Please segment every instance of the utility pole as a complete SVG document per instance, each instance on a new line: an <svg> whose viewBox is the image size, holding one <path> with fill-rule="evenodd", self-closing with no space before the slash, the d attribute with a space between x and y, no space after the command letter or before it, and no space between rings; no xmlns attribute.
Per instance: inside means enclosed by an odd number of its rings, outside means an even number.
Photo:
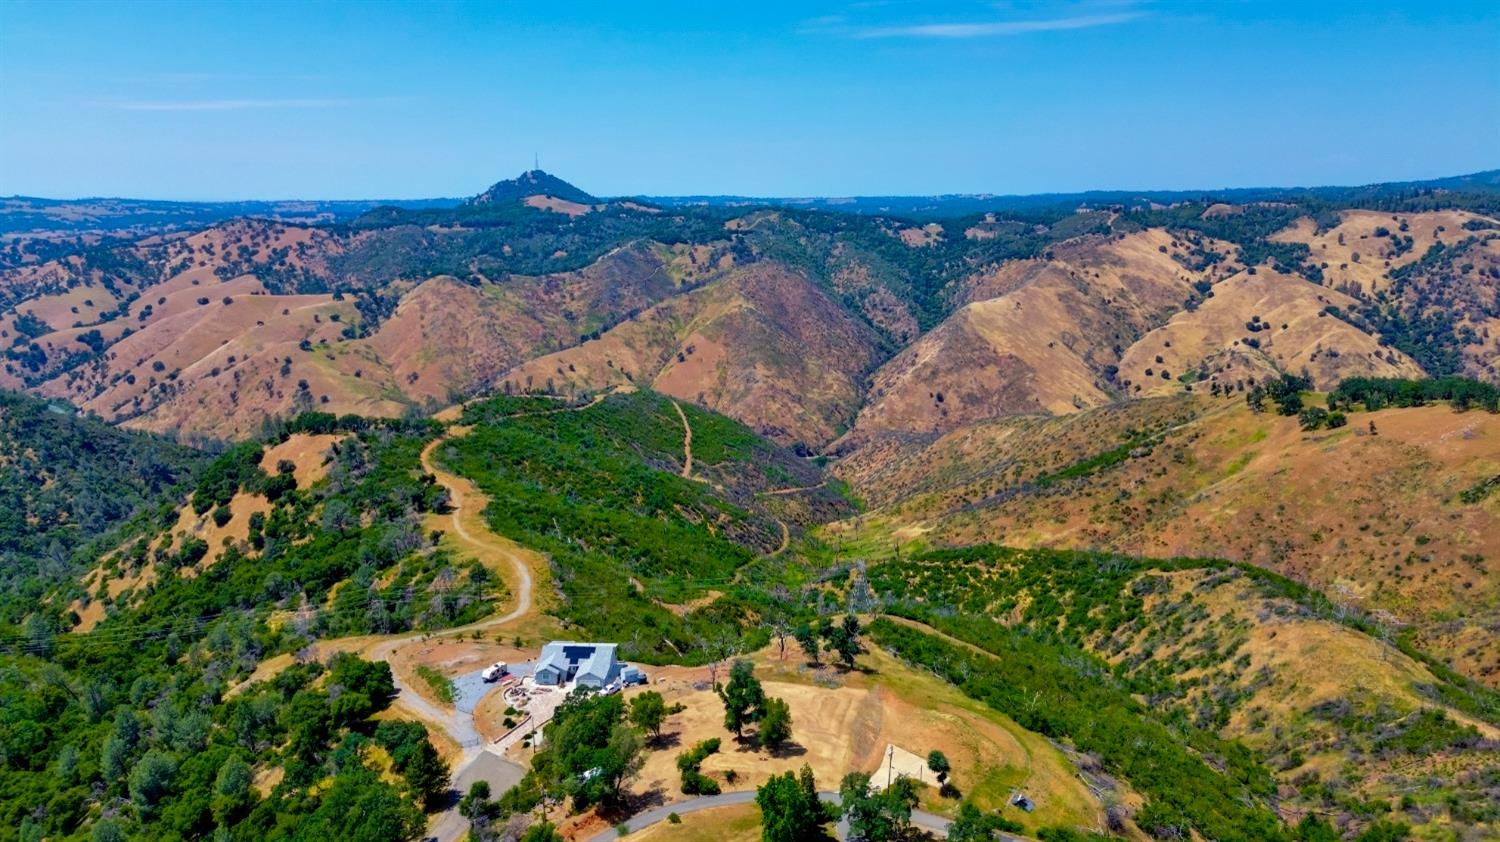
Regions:
<svg viewBox="0 0 1500 842"><path fill-rule="evenodd" d="M887 767L888 771L887 788L888 790L892 782L893 767L894 745L888 745L887 756Z"/></svg>

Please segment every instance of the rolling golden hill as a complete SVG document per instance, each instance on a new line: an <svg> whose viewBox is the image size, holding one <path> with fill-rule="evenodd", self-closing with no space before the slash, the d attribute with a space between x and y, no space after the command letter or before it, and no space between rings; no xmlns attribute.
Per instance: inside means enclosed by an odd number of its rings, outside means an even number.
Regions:
<svg viewBox="0 0 1500 842"><path fill-rule="evenodd" d="M834 471L871 503L871 512L826 530L844 543L961 545L989 541L1010 545L1113 550L1150 557L1219 557L1256 564L1313 585L1353 608L1414 626L1424 650L1441 653L1453 668L1500 687L1500 494L1464 495L1500 474L1500 416L1432 406L1355 414L1345 428L1304 433L1295 418L1252 413L1241 399L1183 395L1114 405L1059 417L1027 416L968 425L929 442L882 439L847 456Z"/></svg>

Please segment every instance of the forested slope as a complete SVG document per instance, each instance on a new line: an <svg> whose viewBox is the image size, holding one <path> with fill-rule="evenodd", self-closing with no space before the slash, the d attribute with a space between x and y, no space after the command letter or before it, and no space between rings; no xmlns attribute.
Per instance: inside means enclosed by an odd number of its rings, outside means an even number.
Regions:
<svg viewBox="0 0 1500 842"><path fill-rule="evenodd" d="M77 415L71 406L0 390L0 518L0 591L38 596L46 584L65 571L71 553L82 544L109 531L146 506L159 500L165 491L188 479L209 457L154 435L119 430L97 419Z"/></svg>

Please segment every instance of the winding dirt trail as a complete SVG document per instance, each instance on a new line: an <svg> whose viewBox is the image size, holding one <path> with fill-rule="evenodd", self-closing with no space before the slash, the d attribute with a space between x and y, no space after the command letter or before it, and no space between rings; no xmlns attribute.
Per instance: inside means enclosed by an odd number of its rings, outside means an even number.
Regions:
<svg viewBox="0 0 1500 842"><path fill-rule="evenodd" d="M780 545L767 556L773 558L780 555L789 547L790 539L790 533L789 528L785 521L779 518L775 519L780 528L781 536Z"/></svg>
<svg viewBox="0 0 1500 842"><path fill-rule="evenodd" d="M676 401L671 401L673 407L680 419L684 430L684 463L681 473L682 478L694 479L692 474L693 460L692 446L693 432L685 413Z"/></svg>
<svg viewBox="0 0 1500 842"><path fill-rule="evenodd" d="M513 572L514 603L508 612L460 627L435 633L446 636L496 628L530 620L538 614L534 593L536 577L545 577L548 566L544 556L492 531L482 515L491 499L469 479L443 469L433 456L438 447L470 433L473 427L456 425L465 404L458 404L434 417L451 424L445 432L426 446L420 454L420 463L450 495L452 535L463 551L511 582L512 577L503 570L507 565ZM504 758L498 747L486 743L475 727L472 714L447 709L431 703L392 672L399 693L395 703L430 726L435 726L461 747L461 756L452 766L453 781L463 780L467 773L487 765L511 767L516 780L524 770ZM438 842L456 842L467 834L469 822L458 813L456 805L429 818L429 835ZM388 661L397 650L423 640L428 634L414 633L379 642L366 650L366 658ZM511 414L508 418L539 416L588 410L622 389L604 391L585 404Z"/></svg>
<svg viewBox="0 0 1500 842"><path fill-rule="evenodd" d="M777 489L758 492L758 496L779 496L790 495L820 489L828 485L826 480L815 485Z"/></svg>
<svg viewBox="0 0 1500 842"><path fill-rule="evenodd" d="M532 619L538 613L534 596L536 579L548 569L544 556L492 531L482 515L491 499L469 479L445 470L434 457L435 450L454 439L467 435L473 428L454 425L427 445L420 454L420 465L450 494L452 537L462 551L496 572L512 586L513 604L508 612L467 625L435 633L447 636L502 627ZM524 770L504 758L495 746L487 745L475 727L472 714L436 706L392 671L398 694L395 704L426 724L439 730L460 747L461 754L452 767L453 780L460 781L472 770L497 764L512 767L516 778ZM429 817L429 836L439 842L456 842L468 833L468 822L453 807ZM366 658L388 662L398 650L428 638L430 633L413 633L377 642L365 650ZM516 414L508 417L543 415L585 410L603 401L611 393L605 392L584 405ZM451 423L461 418L461 405L447 409L438 417Z"/></svg>
<svg viewBox="0 0 1500 842"><path fill-rule="evenodd" d="M452 439L467 435L471 428L455 427L431 443L421 452L420 459L423 469L434 476L439 484L448 492L452 509L450 516L455 539L465 550L491 569L508 564L514 571L514 604L510 612L464 628L468 629L487 628L523 620L533 614L533 570L545 569L545 560L538 554L491 531L483 519L483 512L490 500L472 481L442 469L431 456L435 450ZM502 571L495 571L508 579Z"/></svg>

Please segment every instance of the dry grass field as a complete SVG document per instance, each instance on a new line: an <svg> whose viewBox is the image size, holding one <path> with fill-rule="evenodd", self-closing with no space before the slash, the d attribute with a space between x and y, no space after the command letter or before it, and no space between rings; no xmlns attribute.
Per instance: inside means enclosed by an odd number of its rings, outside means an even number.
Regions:
<svg viewBox="0 0 1500 842"><path fill-rule="evenodd" d="M787 701L793 715L793 744L774 754L737 741L723 726L723 702L709 689L707 668L650 668L651 689L662 693L669 705L682 704L686 710L670 717L633 788L637 793L661 792L668 802L683 799L675 757L703 739L720 738L724 747L705 761L701 769L725 790L753 789L773 775L810 765L822 789L836 789L843 776L852 771L874 772L884 761L884 748L893 743L924 757L933 749L943 750L953 764L953 782L984 809L1000 809L1017 787L1037 799L1037 813L1017 818L1035 825L1100 826L1104 806L1079 779L1071 762L1052 744L933 676L910 669L876 648L859 658L860 670L850 673L808 669L794 643L789 643L786 659L780 658L774 646L752 656L767 694ZM930 791L924 798L924 809L950 814L958 803ZM1128 801L1131 793L1122 787L1115 796Z"/></svg>
<svg viewBox="0 0 1500 842"><path fill-rule="evenodd" d="M680 825L665 821L624 837L631 842L758 842L760 838L760 811L755 805L740 805L702 811L682 816Z"/></svg>

